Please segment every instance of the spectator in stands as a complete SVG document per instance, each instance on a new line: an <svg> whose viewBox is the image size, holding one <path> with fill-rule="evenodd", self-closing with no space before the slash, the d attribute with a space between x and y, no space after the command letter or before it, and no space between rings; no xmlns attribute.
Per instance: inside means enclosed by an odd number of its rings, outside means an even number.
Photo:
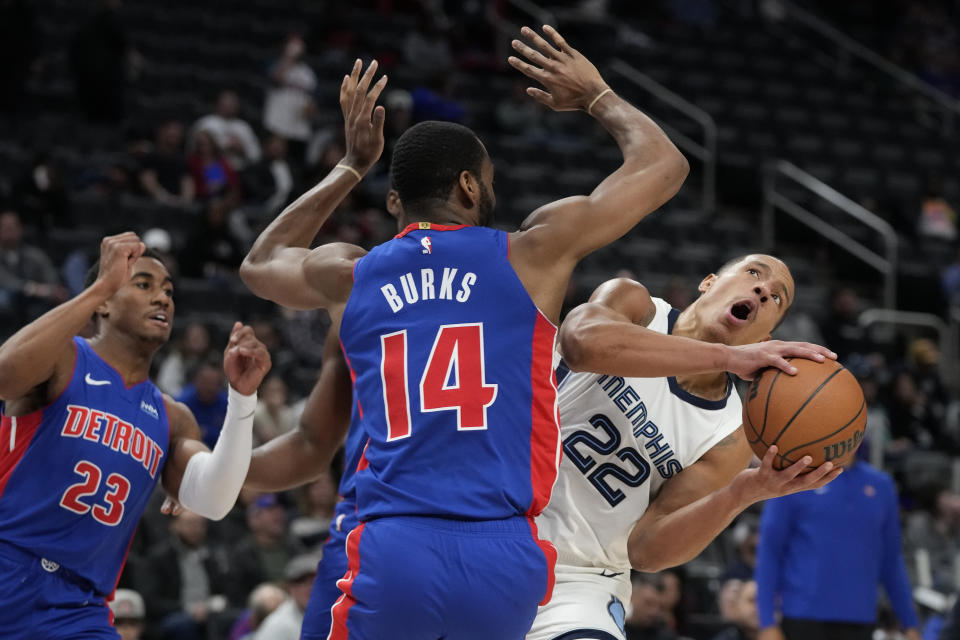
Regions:
<svg viewBox="0 0 960 640"><path fill-rule="evenodd" d="M447 26L443 17L434 13L425 11L416 28L407 32L402 45L403 57L409 68L415 72L419 81L425 84L434 84L438 79L450 76L455 66L455 62L451 46L446 31Z"/></svg>
<svg viewBox="0 0 960 640"><path fill-rule="evenodd" d="M957 238L957 216L955 210L945 199L939 176L928 176L925 185L924 194L922 198L917 230L921 237L936 239L951 242Z"/></svg>
<svg viewBox="0 0 960 640"><path fill-rule="evenodd" d="M286 592L278 586L272 583L263 583L255 588L251 593L247 602L247 608L240 615L230 630L229 640L253 640L254 632L260 628L264 620L287 600Z"/></svg>
<svg viewBox="0 0 960 640"><path fill-rule="evenodd" d="M877 615L878 584L883 585L909 640L919 640L918 622L902 553L897 492L892 478L862 462L853 462L828 486L767 501L761 519L756 572L760 630L759 640L870 640ZM778 600L783 618L778 622L776 614Z"/></svg>
<svg viewBox="0 0 960 640"><path fill-rule="evenodd" d="M284 569L285 588L290 595L276 610L267 617L254 635L252 640L298 640L305 611L316 575L319 558L311 555L303 555L293 558Z"/></svg>
<svg viewBox="0 0 960 640"><path fill-rule="evenodd" d="M826 345L837 354L839 361L845 361L854 353L865 355L871 350L870 342L867 337L865 329L859 325L858 318L861 308L861 302L855 288L847 286L840 286L831 293L829 309L825 317L821 319L820 329Z"/></svg>
<svg viewBox="0 0 960 640"><path fill-rule="evenodd" d="M673 568L659 572L659 589L661 594L663 614L666 626L679 635L686 632L685 585L685 579L682 567Z"/></svg>
<svg viewBox="0 0 960 640"><path fill-rule="evenodd" d="M218 96L214 113L202 117L192 127L191 138L201 131L209 132L233 169L240 172L250 165L259 162L261 158L261 149L259 141L251 126L239 116L239 99L236 93L230 90L222 90Z"/></svg>
<svg viewBox="0 0 960 640"><path fill-rule="evenodd" d="M744 581L753 579L756 562L756 557L758 538L757 524L748 516L743 516L732 531L732 539L735 546L735 557L721 576L721 580L737 579Z"/></svg>
<svg viewBox="0 0 960 640"><path fill-rule="evenodd" d="M192 322L187 325L174 350L165 358L160 366L155 382L162 391L174 397L180 394L187 382L187 374L212 357L210 335L208 330L202 323Z"/></svg>
<svg viewBox="0 0 960 640"><path fill-rule="evenodd" d="M299 490L298 510L300 514L290 522L290 531L292 536L298 539L305 548L319 550L328 536L330 524L334 516L334 510L338 500L338 487L332 473L328 470L318 478Z"/></svg>
<svg viewBox="0 0 960 640"><path fill-rule="evenodd" d="M173 206L181 206L191 203L195 196L195 188L183 151L183 126L179 121L172 119L161 124L156 131L155 149L142 160L139 176L139 183L144 192L158 202Z"/></svg>
<svg viewBox="0 0 960 640"><path fill-rule="evenodd" d="M756 640L758 633L757 592L757 583L751 579L740 583L732 593L733 598L728 610L728 619L731 623L728 627L715 636L712 640Z"/></svg>
<svg viewBox="0 0 960 640"><path fill-rule="evenodd" d="M739 597L739 592L743 585L743 581L738 579L729 579L722 583L717 598L717 604L718 612L722 620L731 624L735 623L737 617Z"/></svg>
<svg viewBox="0 0 960 640"><path fill-rule="evenodd" d="M160 631L162 638L172 640L201 640L208 637L208 630L215 627L215 618L225 610L227 604L225 594L230 581L228 556L225 550L207 541L207 520L201 516L184 509L180 515L170 520L169 527L172 535L165 541L150 550L144 562L144 570L139 573L140 588L149 604L149 619Z"/></svg>
<svg viewBox="0 0 960 640"><path fill-rule="evenodd" d="M630 615L626 618L624 626L627 640L677 640L676 634L668 628L665 622L663 612L663 600L661 592L657 584L657 577L649 574L634 574L632 581L631 608ZM611 602L610 613L616 619L624 615L623 606L616 602L617 612L613 610L615 605Z"/></svg>
<svg viewBox="0 0 960 640"><path fill-rule="evenodd" d="M227 410L227 392L224 386L224 377L219 360L208 359L197 367L192 377L192 382L183 389L176 399L190 408L196 418L201 431L202 441L212 449L218 438Z"/></svg>
<svg viewBox="0 0 960 640"><path fill-rule="evenodd" d="M49 257L40 249L22 242L23 228L19 215L15 211L8 210L0 212L0 323L7 329L22 326L67 298L67 292L59 283L57 271Z"/></svg>
<svg viewBox="0 0 960 640"><path fill-rule="evenodd" d="M205 130L199 130L193 138L193 148L188 160L188 165L194 186L194 191L198 199L202 200L221 199L228 208L232 208L238 204L240 199L240 181L235 172L221 152L211 133Z"/></svg>
<svg viewBox="0 0 960 640"><path fill-rule="evenodd" d="M31 220L45 232L56 226L64 227L70 226L69 211L69 199L66 184L59 166L46 151L38 151L13 186L13 200L27 219Z"/></svg>
<svg viewBox="0 0 960 640"><path fill-rule="evenodd" d="M0 87L4 87L0 94L0 113L15 115L21 111L25 101L27 84L31 74L35 70L41 47L41 32L34 3L29 0L8 0L0 4Z"/></svg>
<svg viewBox="0 0 960 640"><path fill-rule="evenodd" d="M304 550L297 540L288 534L286 512L275 494L263 494L247 506L247 522L249 534L234 544L231 565L233 577L232 584L232 602L242 601L255 586L266 581L280 582L284 577L284 570L288 562Z"/></svg>
<svg viewBox="0 0 960 640"><path fill-rule="evenodd" d="M271 375L262 383L260 391L260 401L254 414L253 431L255 446L262 444L296 427L298 418L292 409L288 400L288 388L281 376Z"/></svg>
<svg viewBox="0 0 960 640"><path fill-rule="evenodd" d="M943 269L941 273L941 287L945 298L948 304L952 307L960 307L960 246L958 246L953 262Z"/></svg>
<svg viewBox="0 0 960 640"><path fill-rule="evenodd" d="M416 88L410 93L413 101L413 121L418 122L429 120L440 120L460 123L465 120L466 112L464 106L453 96L454 78L453 73L439 77L428 85L423 85Z"/></svg>
<svg viewBox="0 0 960 640"><path fill-rule="evenodd" d="M129 589L118 589L114 592L112 600L108 603L113 617L113 624L119 634L121 640L139 640L144 630L145 606L143 598L137 591Z"/></svg>
<svg viewBox="0 0 960 640"><path fill-rule="evenodd" d="M934 341L928 338L916 338L909 344L908 357L908 368L916 383L919 391L934 405L933 410L938 418L942 418L945 411L945 406L950 400L950 396L943 382L939 368L941 356L939 347Z"/></svg>
<svg viewBox="0 0 960 640"><path fill-rule="evenodd" d="M161 228L154 227L149 229L142 234L141 239L147 248L153 250L167 269L174 281L179 274L179 266L175 257L172 252L173 242L169 232Z"/></svg>
<svg viewBox="0 0 960 640"><path fill-rule="evenodd" d="M915 447L926 449L936 445L947 450L953 450L953 444L943 429L941 423L934 414L927 398L917 387L916 382L909 371L902 371L895 375L888 391L884 394L886 410L889 420L891 442L889 448L892 453L904 452Z"/></svg>
<svg viewBox="0 0 960 640"><path fill-rule="evenodd" d="M542 122L544 113L526 93L527 81L515 80L512 86L510 93L497 103L495 114L497 126L501 132L523 137L535 141L543 134Z"/></svg>
<svg viewBox="0 0 960 640"><path fill-rule="evenodd" d="M132 75L138 56L130 42L118 14L121 4L121 0L101 0L99 9L76 33L70 47L69 60L72 67L76 96L81 108L88 119L95 122L117 125L123 118L125 89L128 76Z"/></svg>
<svg viewBox="0 0 960 640"><path fill-rule="evenodd" d="M230 212L226 202L219 200L211 200L206 205L202 219L189 237L179 259L183 275L191 277L234 280L239 266L245 254L245 244L230 225Z"/></svg>
<svg viewBox="0 0 960 640"><path fill-rule="evenodd" d="M316 108L313 96L317 86L317 79L313 71L303 60L306 49L304 39L298 34L291 34L286 39L281 58L270 67L268 75L271 85L267 92L264 110L264 127L271 133L284 138L288 142L290 155L294 163L299 165L304 161L306 145L311 136L313 116Z"/></svg>
<svg viewBox="0 0 960 640"><path fill-rule="evenodd" d="M290 201L294 183L294 174L287 157L287 141L278 135L268 135L264 145L264 157L258 162L247 168L242 176L247 201L259 206L254 208L253 216L263 221L271 220Z"/></svg>
<svg viewBox="0 0 960 640"><path fill-rule="evenodd" d="M955 593L960 587L956 579L958 572L957 541L960 537L960 496L950 491L944 483L932 482L917 488L915 495L919 509L910 514L907 518L904 530L904 549L913 584L930 587L944 594Z"/></svg>

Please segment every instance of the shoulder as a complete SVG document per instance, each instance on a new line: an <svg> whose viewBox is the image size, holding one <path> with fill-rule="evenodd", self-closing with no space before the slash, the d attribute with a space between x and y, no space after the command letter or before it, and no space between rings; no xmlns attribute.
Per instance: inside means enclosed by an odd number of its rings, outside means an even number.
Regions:
<svg viewBox="0 0 960 640"><path fill-rule="evenodd" d="M657 312L655 301L645 286L639 282L628 278L614 278L603 283L597 287L591 295L589 301L593 303L598 303L621 312L629 317L634 323L646 326L650 324Z"/></svg>
<svg viewBox="0 0 960 640"><path fill-rule="evenodd" d="M168 419L171 441L180 438L199 438L199 426L193 413L187 405L182 402L176 400L167 394L163 393L162 396Z"/></svg>

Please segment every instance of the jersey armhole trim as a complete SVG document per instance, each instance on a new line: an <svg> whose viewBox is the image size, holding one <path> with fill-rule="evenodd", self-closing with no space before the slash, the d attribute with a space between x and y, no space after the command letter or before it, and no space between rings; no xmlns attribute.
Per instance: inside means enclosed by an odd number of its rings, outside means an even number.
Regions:
<svg viewBox="0 0 960 640"><path fill-rule="evenodd" d="M74 361L72 370L66 385L57 395L52 401L29 413L16 416L10 416L6 414L6 402L0 402L0 416L15 418L22 418L37 414L41 414L60 401L72 384L77 370L77 366L80 356L79 352L80 347L76 342L84 339L75 336L71 342L74 348Z"/></svg>

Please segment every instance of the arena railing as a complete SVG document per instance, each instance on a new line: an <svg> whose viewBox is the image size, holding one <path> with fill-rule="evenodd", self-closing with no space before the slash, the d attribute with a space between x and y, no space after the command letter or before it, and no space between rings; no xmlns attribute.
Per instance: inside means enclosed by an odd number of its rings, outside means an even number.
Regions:
<svg viewBox="0 0 960 640"><path fill-rule="evenodd" d="M943 115L941 130L946 135L952 134L957 115L960 114L960 102L949 95L929 84L916 75L886 59L880 54L865 46L813 14L787 0L780 0L778 4L782 12L783 20L779 23L785 26L787 20L807 28L829 41L835 46L835 60L838 72L843 74L849 67L850 59L855 58L871 66L902 87L921 95L934 103ZM821 47L817 47L822 52L826 51Z"/></svg>
<svg viewBox="0 0 960 640"><path fill-rule="evenodd" d="M701 179L702 183L701 205L704 212L709 213L715 209L716 203L717 126L713 118L705 111L690 101L677 94L618 57L610 62L609 69L623 77L636 86L646 91L692 120L703 130L703 141L699 143L657 117L657 123L679 148L693 156L701 162L703 167Z"/></svg>
<svg viewBox="0 0 960 640"><path fill-rule="evenodd" d="M932 330L936 335L937 342L941 355L939 366L941 375L946 383L954 387L956 383L957 365L956 351L958 346L955 341L955 337L944 319L934 314L887 309L874 308L865 310L858 316L858 324L863 328L867 329L880 325L886 325L899 330L913 328L918 328Z"/></svg>
<svg viewBox="0 0 960 640"><path fill-rule="evenodd" d="M883 303L888 310L896 307L897 285L898 237L890 224L807 172L786 160L776 160L765 166L763 180L762 239L764 248L772 251L775 241L775 218L778 210L792 217L880 272L884 276ZM882 256L826 221L778 190L778 181L789 180L808 190L819 198L833 205L843 213L873 230L881 236L885 249Z"/></svg>

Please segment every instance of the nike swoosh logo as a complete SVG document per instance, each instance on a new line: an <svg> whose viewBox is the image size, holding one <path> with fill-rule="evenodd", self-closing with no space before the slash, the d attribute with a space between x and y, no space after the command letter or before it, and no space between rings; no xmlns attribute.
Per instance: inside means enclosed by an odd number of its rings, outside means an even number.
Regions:
<svg viewBox="0 0 960 640"><path fill-rule="evenodd" d="M600 575L603 577L615 577L623 575L624 572L607 573L606 569L603 569Z"/></svg>
<svg viewBox="0 0 960 640"><path fill-rule="evenodd" d="M108 380L96 380L92 378L88 372L83 380L89 385L96 386L110 385L112 383Z"/></svg>

